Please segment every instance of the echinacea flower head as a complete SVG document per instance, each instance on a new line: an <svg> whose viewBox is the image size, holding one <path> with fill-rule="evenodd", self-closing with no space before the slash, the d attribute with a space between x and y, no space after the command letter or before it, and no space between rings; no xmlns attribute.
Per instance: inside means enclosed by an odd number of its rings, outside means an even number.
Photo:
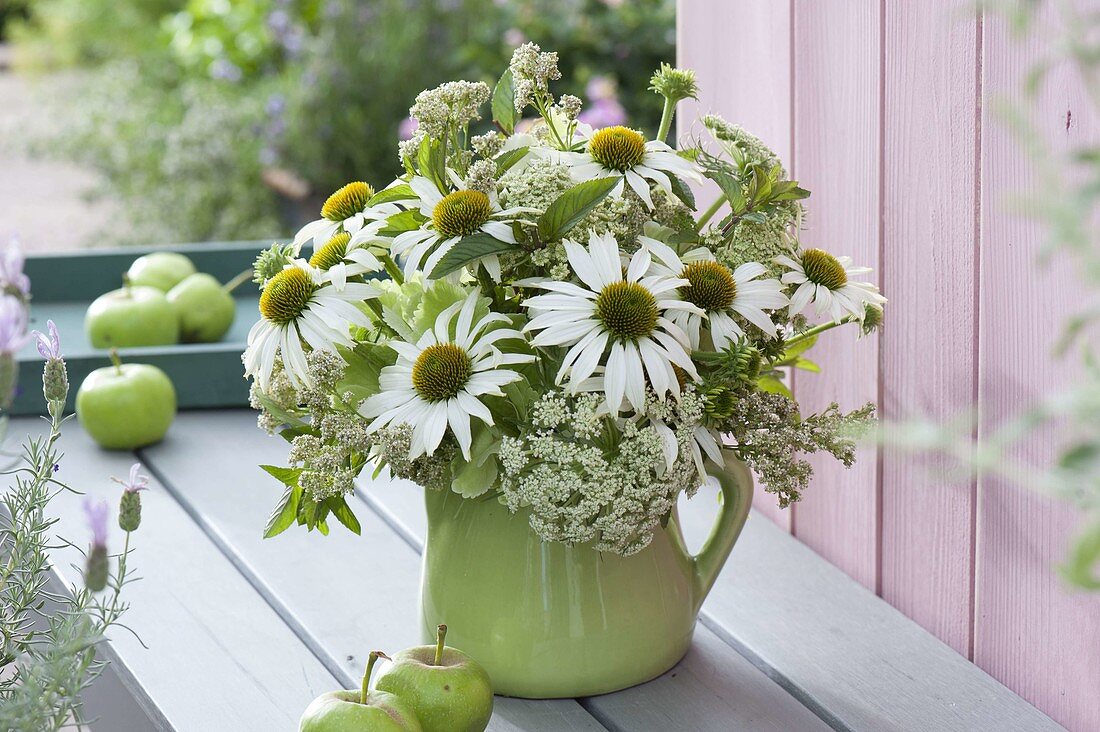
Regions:
<svg viewBox="0 0 1100 732"><path fill-rule="evenodd" d="M255 377L262 391L267 390L276 359L281 358L286 376L295 388L312 383L303 342L311 348L336 353L336 345L354 346L349 333L352 326L366 327L371 321L357 306L361 301L378 297L378 289L367 283L346 283L341 287L326 279L326 274L302 260L296 260L267 282L260 298L259 309L262 316L249 332L246 350L243 355L246 375Z"/></svg>
<svg viewBox="0 0 1100 732"><path fill-rule="evenodd" d="M512 243L516 241L510 224L530 210L523 208L501 209L494 189L489 191L459 189L444 194L427 178L416 176L408 183L418 197L420 213L429 220L421 228L399 234L393 241L391 250L394 255L404 257L404 273L407 278L419 269L429 276L444 256L463 238L481 232L503 242ZM482 260L494 278L499 280L499 261L493 256Z"/></svg>
<svg viewBox="0 0 1100 732"><path fill-rule="evenodd" d="M619 414L624 397L637 412L644 408L647 384L660 397L667 393L680 394L677 367L696 381L699 375L688 354L689 340L684 330L673 321L679 311L703 315L703 310L679 297L678 289L689 285L687 280L665 274L651 274L652 257L644 247L634 254L625 270L617 242L608 235L592 234L587 249L574 241L564 241L570 266L582 284L539 279L518 283L550 291L523 301L536 314L524 330L539 331L532 341L534 347L559 346L569 347L555 380L559 383L568 375L566 389L570 394L591 389L588 381L602 364L601 387L610 413Z"/></svg>
<svg viewBox="0 0 1100 732"><path fill-rule="evenodd" d="M797 255L797 259L783 255L776 257L775 262L790 269L780 278L784 284L796 285L796 289L791 297L790 314L795 315L801 312L810 304L814 304L818 315L827 314L835 322L840 322L847 313L861 321L866 315L866 305L884 305L886 300L872 283L857 281L852 277L869 273L872 269L864 267L853 267L851 258L844 256L836 257L822 249L805 249Z"/></svg>
<svg viewBox="0 0 1100 732"><path fill-rule="evenodd" d="M298 255L304 245L311 243L319 248L332 239L337 233L344 232L352 235L373 233L383 228L388 217L401 211L393 202L381 203L371 207L369 203L375 194L373 187L362 181L350 182L330 195L321 208L321 218L304 225L293 239L293 254Z"/></svg>
<svg viewBox="0 0 1100 732"><path fill-rule="evenodd" d="M472 441L471 417L476 417L486 424L494 424L491 412L479 399L487 395L504 396L501 387L524 378L521 374L505 367L534 361L533 355L503 352L496 346L501 340L523 339L523 334L513 328L488 326L510 323L506 315L491 312L473 322L479 299L475 292L441 312L434 325L414 344L394 339L388 344L398 355L397 362L380 370L379 393L368 398L359 408L360 415L372 420L366 431L373 433L389 425L409 424L413 431L408 459L435 453L449 427L465 457L469 460Z"/></svg>
<svg viewBox="0 0 1100 732"><path fill-rule="evenodd" d="M36 330L32 332L32 336L36 339L36 347L41 356L48 361L54 360L58 360L62 358L61 347L59 334L55 323L51 319L47 321L47 327L48 335Z"/></svg>
<svg viewBox="0 0 1100 732"><path fill-rule="evenodd" d="M349 277L380 271L383 267L382 262L360 241L354 241L351 234L342 231L337 233L322 246L316 247L309 261L310 266L326 272L330 280L338 287L343 287Z"/></svg>
<svg viewBox="0 0 1100 732"><path fill-rule="evenodd" d="M618 125L597 130L589 135L585 152L561 152L560 159L569 166L574 180L581 182L615 176L623 176L611 195L621 195L627 184L652 211L654 206L650 190L650 181L667 192L672 193L671 175L692 180L703 180L696 164L678 155L670 146L660 141L647 141L639 132L624 126Z"/></svg>
<svg viewBox="0 0 1100 732"><path fill-rule="evenodd" d="M765 311L786 307L789 303L780 281L772 279L757 279L767 271L763 265L753 262L743 264L732 270L717 261L710 251L701 247L690 251L681 256L666 244L648 237L641 237L642 245L654 253L654 271L686 280L689 284L678 291L683 299L697 306L703 315L685 311L676 312L671 319L687 333L693 350L700 348L702 327L706 324L714 350L721 350L746 335L734 316L740 316L773 338L777 335L776 325Z"/></svg>

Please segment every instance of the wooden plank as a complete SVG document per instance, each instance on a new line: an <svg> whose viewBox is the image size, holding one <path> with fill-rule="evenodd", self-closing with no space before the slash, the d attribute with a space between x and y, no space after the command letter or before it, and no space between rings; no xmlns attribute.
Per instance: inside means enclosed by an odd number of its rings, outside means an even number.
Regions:
<svg viewBox="0 0 1100 732"><path fill-rule="evenodd" d="M335 525L329 538L295 529L271 540L262 540L262 527L281 489L257 464L285 464L287 445L282 440L265 436L255 425L255 414L247 411L192 412L180 415L168 441L143 451L143 455L168 488L319 658L344 688L356 687L368 652L376 648L390 652L420 643L418 600L420 561L415 549L363 505L356 510L364 529L360 538ZM525 701L498 697L490 730L598 730L602 727L573 700Z"/></svg>
<svg viewBox="0 0 1100 732"><path fill-rule="evenodd" d="M1100 595L1068 589L1053 569L1064 557L1066 544L1080 517L1074 511L991 477L981 477L978 488L975 661L1070 729L1100 730ZM982 432L1077 378L1079 359L1072 355L1058 362L1051 354L1059 334L1058 319L1082 309L1086 293L1069 260L1058 258L1049 268L1035 264L1047 233L1037 223L1012 214L1012 198L1036 191L1031 163L991 102L983 110L983 124L980 371L979 392ZM1095 106L1088 101L1077 77L1067 68L1053 69L1035 108L1041 110L1033 120L1042 135L1059 151L1095 144L1100 135ZM1020 102L1019 95L1030 64L1051 54L1045 40L1016 41L1002 19L992 15L983 21L984 83L986 99ZM1032 435L1015 459L1039 465L1046 463L1069 435L1052 428ZM1049 8L1041 20L1057 22L1055 8Z"/></svg>
<svg viewBox="0 0 1100 732"><path fill-rule="evenodd" d="M611 730L686 729L701 732L725 732L730 729L791 730L828 729L826 725L706 627L698 626L692 650L682 662L658 679L617 693L582 700L583 706ZM426 524L422 503L413 499L419 489L408 481L378 481L364 485L365 499L418 546L422 546ZM697 544L701 542L707 528L695 531L691 540Z"/></svg>
<svg viewBox="0 0 1100 732"><path fill-rule="evenodd" d="M678 65L696 70L701 99L683 101L678 109L680 137L700 138L704 131L697 121L702 114L716 113L744 127L767 143L788 165L791 160L791 30L790 3L771 0L690 0L680 0L677 13ZM774 496L760 491L754 497L754 506L781 526L790 529L792 513L778 508ZM702 207L710 204L715 193L700 197Z"/></svg>
<svg viewBox="0 0 1100 732"><path fill-rule="evenodd" d="M957 416L975 404L976 333L975 326L977 95L978 24L973 15L962 14L956 0L937 0L926 3L891 3L885 6L883 253L884 292L890 298L889 325L881 334L883 414L891 420L925 416L942 422ZM974 485L949 483L941 475L946 463L887 453L882 468L882 547L880 591L883 597L964 655L969 653L971 641Z"/></svg>
<svg viewBox="0 0 1100 732"><path fill-rule="evenodd" d="M1059 730L1056 723L798 541L753 512L704 608L701 623L731 644L837 730L923 730L973 732ZM693 500L681 502L681 518L687 533L697 545L712 523L717 493L704 489Z"/></svg>
<svg viewBox="0 0 1100 732"><path fill-rule="evenodd" d="M129 587L126 598L132 605L124 621L140 635L148 649L125 630L116 629L103 652L124 684L140 696L138 700L159 728L187 730L240 729L289 729L295 726L302 711L312 698L337 682L208 539L156 480L143 498L143 524L134 537L136 552L130 562L142 580ZM132 454L100 451L74 422L63 437L59 476L95 500L106 498L116 506L121 490L108 476L125 476L135 459ZM81 543L87 536L81 496L62 492L50 506L60 519L59 533ZM66 582L79 581L70 564L81 560L78 553L70 549L54 554L57 571ZM9 433L14 440L28 433L40 434L45 424L38 419L13 419ZM120 550L121 533L112 521L109 548Z"/></svg>
<svg viewBox="0 0 1100 732"><path fill-rule="evenodd" d="M864 0L847 4L842 12L824 3L794 0L794 173L802 185L813 192L808 202L809 215L801 236L804 245L851 256L856 263L879 271L880 57L880 1ZM802 501L794 507L794 534L869 589L875 590L878 577L878 517L879 499L876 449L861 449L857 464L849 471L827 455L810 458L816 474ZM878 400L878 336L858 339L854 328L824 335L808 356L823 366L822 374L797 373L797 395L804 414L820 410L835 401L847 410Z"/></svg>

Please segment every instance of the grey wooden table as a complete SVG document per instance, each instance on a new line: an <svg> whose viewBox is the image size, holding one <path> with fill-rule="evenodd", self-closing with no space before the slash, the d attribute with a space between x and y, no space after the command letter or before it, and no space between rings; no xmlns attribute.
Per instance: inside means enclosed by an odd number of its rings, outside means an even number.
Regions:
<svg viewBox="0 0 1100 732"><path fill-rule="evenodd" d="M60 476L88 494L117 500L118 488L108 476L123 476L137 459L153 477L132 562L144 579L131 587L128 620L147 648L127 632L116 632L104 654L113 662L107 685L118 684L129 698L94 708L104 730L170 729L202 731L294 730L303 708L321 691L355 686L370 649L395 650L418 643L417 589L424 523L420 488L403 481L362 482L356 496L363 534L357 538L336 525L328 538L293 530L270 541L261 539L262 526L281 488L255 466L285 462L286 443L256 430L252 412L232 410L182 413L164 442L133 454L99 451L74 423L64 438ZM691 651L677 667L650 683L610 695L572 700L534 701L498 698L491 730L919 730L1057 730L1061 727L764 518L753 515L702 612ZM697 546L708 528L716 497L703 492L680 508L690 545ZM65 495L55 503L66 536L85 537L80 496ZM12 438L41 430L41 421L26 417L12 422ZM73 577L69 556L61 554L55 564L64 581Z"/></svg>

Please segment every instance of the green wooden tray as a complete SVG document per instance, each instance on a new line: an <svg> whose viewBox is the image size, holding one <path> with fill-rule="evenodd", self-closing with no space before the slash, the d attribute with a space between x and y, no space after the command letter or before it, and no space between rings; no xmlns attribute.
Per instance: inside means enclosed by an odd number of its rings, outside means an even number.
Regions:
<svg viewBox="0 0 1100 732"><path fill-rule="evenodd" d="M92 370L110 364L107 351L92 348L84 332L84 312L94 298L121 285L121 276L136 257L154 251L178 251L190 257L198 269L225 282L252 265L258 252L271 243L259 241L95 250L87 252L28 256L25 270L32 283L31 328L45 331L46 320L52 319L58 327L70 380L69 409L81 382ZM220 343L119 349L122 361L153 364L166 372L175 386L180 409L247 406L248 390L241 361L249 329L257 318L258 295L255 287L246 282L234 291L238 311L232 327ZM42 414L46 410L40 388L42 360L32 340L19 354L19 383L11 412L17 415Z"/></svg>

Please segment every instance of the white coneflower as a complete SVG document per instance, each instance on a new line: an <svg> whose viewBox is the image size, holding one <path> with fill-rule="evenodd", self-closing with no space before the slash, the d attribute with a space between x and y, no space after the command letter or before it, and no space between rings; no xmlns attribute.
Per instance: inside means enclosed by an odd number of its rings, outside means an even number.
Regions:
<svg viewBox="0 0 1100 732"><path fill-rule="evenodd" d="M627 184L651 210L654 206L650 192L649 181L653 182L668 193L673 193L669 174L692 180L703 180L698 167L692 162L681 157L666 143L659 141L647 141L640 133L623 126L612 126L595 131L588 139L585 152L559 154L558 158L569 166L572 175L578 182L614 176L623 176L611 195L620 195Z"/></svg>
<svg viewBox="0 0 1100 732"><path fill-rule="evenodd" d="M440 313L433 328L425 332L415 345L395 339L387 344L399 354L396 363L381 370L378 393L368 398L359 409L361 416L373 419L366 431L372 433L388 425L409 424L413 430L409 459L433 454L449 427L466 459L470 459L472 416L490 425L494 423L490 411L478 398L487 395L504 396L501 387L524 378L518 372L501 367L534 361L534 355L503 353L494 344L505 339L523 339L522 332L509 328L485 329L495 323L509 323L507 316L492 312L473 324L473 317L478 298L477 292Z"/></svg>
<svg viewBox="0 0 1100 732"><path fill-rule="evenodd" d="M384 265L373 253L363 246L358 246L347 232L338 232L322 246L316 247L309 261L310 265L327 273L329 279L338 287L343 287L349 277L383 270Z"/></svg>
<svg viewBox="0 0 1100 732"><path fill-rule="evenodd" d="M765 266L754 262L745 263L732 270L718 262L708 249L701 247L692 250L681 256L665 244L649 237L640 237L641 243L655 254L654 271L686 279L689 284L680 290L681 297L697 306L705 315L682 311L673 315L672 320L688 334L693 349L700 348L700 334L703 323L707 324L714 349L720 350L744 336L744 332L733 316L739 315L773 338L777 335L776 326L765 311L786 307L789 303L780 281L773 279L755 279L766 272Z"/></svg>
<svg viewBox="0 0 1100 732"><path fill-rule="evenodd" d="M532 210L525 208L501 209L495 191L484 192L479 190L459 189L445 195L427 178L417 176L412 178L409 185L418 196L420 213L429 220L420 228L400 234L394 239L391 250L394 255L405 257L404 271L407 278L420 269L428 277L439 262L461 238L481 232L503 242L516 243L511 224L522 214ZM495 280L499 280L499 263L495 255L482 260Z"/></svg>
<svg viewBox="0 0 1100 732"><path fill-rule="evenodd" d="M322 206L320 219L311 222L302 227L293 240L294 254L298 254L303 246L312 242L316 248L322 246L338 233L343 232L353 235L366 231L376 231L384 227L386 218L400 212L401 208L392 202L368 206L370 200L376 193L368 183L357 181L345 185L330 196Z"/></svg>
<svg viewBox="0 0 1100 732"><path fill-rule="evenodd" d="M267 281L259 301L260 319L250 330L243 358L246 375L255 377L261 389L267 391L276 358L281 357L288 378L296 388L311 383L303 341L311 348L336 352L336 343L352 348L354 344L349 334L350 326L367 327L371 321L355 304L379 295L379 290L368 284L350 282L341 288L327 281L323 272L302 260L296 260Z"/></svg>
<svg viewBox="0 0 1100 732"><path fill-rule="evenodd" d="M610 413L618 414L624 397L636 411L643 410L647 380L659 398L667 393L680 394L675 365L697 380L698 373L690 358L688 336L670 318L680 311L702 314L702 310L678 297L677 289L688 284L687 280L671 276L648 274L653 260L645 248L635 253L624 273L621 254L614 237L593 233L587 250L572 240L564 242L570 266L583 285L539 279L518 283L551 291L528 299L522 304L538 313L524 329L540 331L531 342L536 346L569 346L556 380L560 383L568 373L567 390L576 393L600 365L604 365L603 390Z"/></svg>
<svg viewBox="0 0 1100 732"><path fill-rule="evenodd" d="M865 267L853 267L851 258L845 256L837 257L823 250L814 248L801 251L797 259L783 255L776 257L774 261L791 269L781 277L783 283L797 286L791 298L790 312L792 316L801 312L811 303L815 304L817 315L828 313L834 322L840 322L847 313L861 320L865 317L866 305L881 305L887 302L872 283L851 280L853 276L869 273L872 269Z"/></svg>

